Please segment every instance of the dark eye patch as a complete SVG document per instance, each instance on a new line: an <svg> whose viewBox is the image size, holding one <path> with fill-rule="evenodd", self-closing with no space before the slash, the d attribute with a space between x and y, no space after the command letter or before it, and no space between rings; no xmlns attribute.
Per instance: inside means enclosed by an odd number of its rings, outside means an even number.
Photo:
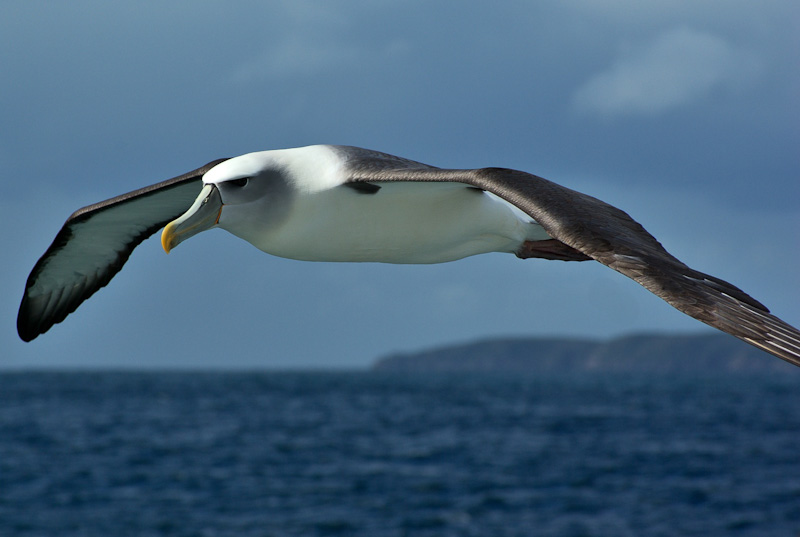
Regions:
<svg viewBox="0 0 800 537"><path fill-rule="evenodd" d="M248 182L250 178L247 177L243 178L235 179L227 181L227 183L237 187L244 187Z"/></svg>

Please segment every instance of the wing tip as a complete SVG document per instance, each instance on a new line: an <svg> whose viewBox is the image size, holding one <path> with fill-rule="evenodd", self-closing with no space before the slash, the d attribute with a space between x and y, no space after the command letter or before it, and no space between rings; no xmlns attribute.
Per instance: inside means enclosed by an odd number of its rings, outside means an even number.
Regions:
<svg viewBox="0 0 800 537"><path fill-rule="evenodd" d="M32 341L45 332L51 327L49 325L43 329L40 323L33 322L32 317L28 312L26 306L26 302L23 300L17 319L17 332L21 340L27 343Z"/></svg>

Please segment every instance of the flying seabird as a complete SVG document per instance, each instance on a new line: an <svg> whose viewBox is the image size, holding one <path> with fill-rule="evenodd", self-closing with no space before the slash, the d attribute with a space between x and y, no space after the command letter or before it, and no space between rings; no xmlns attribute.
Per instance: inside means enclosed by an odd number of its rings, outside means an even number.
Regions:
<svg viewBox="0 0 800 537"><path fill-rule="evenodd" d="M321 145L298 148L257 152L211 162L189 173L83 208L71 214L28 278L18 316L18 334L28 342L63 320L120 270L136 246L163 227L162 244L166 252L199 232L219 226L269 254L298 260L438 264L488 252L509 252L519 257L571 261L596 260L636 281L680 311L800 367L800 331L769 313L766 307L736 287L720 279L692 269L668 253L656 239L626 213L595 198L525 172L502 168L443 169L379 152L348 146Z"/></svg>

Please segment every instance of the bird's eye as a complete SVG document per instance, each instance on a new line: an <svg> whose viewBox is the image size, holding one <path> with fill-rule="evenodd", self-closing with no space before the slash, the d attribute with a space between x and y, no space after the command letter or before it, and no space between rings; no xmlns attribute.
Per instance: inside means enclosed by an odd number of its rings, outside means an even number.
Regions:
<svg viewBox="0 0 800 537"><path fill-rule="evenodd" d="M237 187L244 187L248 182L250 177L247 177L243 178L235 179L227 181L230 184Z"/></svg>

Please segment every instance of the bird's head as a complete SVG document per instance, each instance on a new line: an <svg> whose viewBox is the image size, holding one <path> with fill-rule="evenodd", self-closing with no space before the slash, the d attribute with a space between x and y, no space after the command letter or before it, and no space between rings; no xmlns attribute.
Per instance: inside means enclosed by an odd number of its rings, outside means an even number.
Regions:
<svg viewBox="0 0 800 537"><path fill-rule="evenodd" d="M162 233L162 246L167 253L183 241L205 230L220 227L253 243L252 235L266 233L283 221L291 206L294 193L290 171L284 159L278 158L280 151L265 151L243 155L227 160L210 169L203 177L203 186L197 198L184 214L167 224Z"/></svg>

